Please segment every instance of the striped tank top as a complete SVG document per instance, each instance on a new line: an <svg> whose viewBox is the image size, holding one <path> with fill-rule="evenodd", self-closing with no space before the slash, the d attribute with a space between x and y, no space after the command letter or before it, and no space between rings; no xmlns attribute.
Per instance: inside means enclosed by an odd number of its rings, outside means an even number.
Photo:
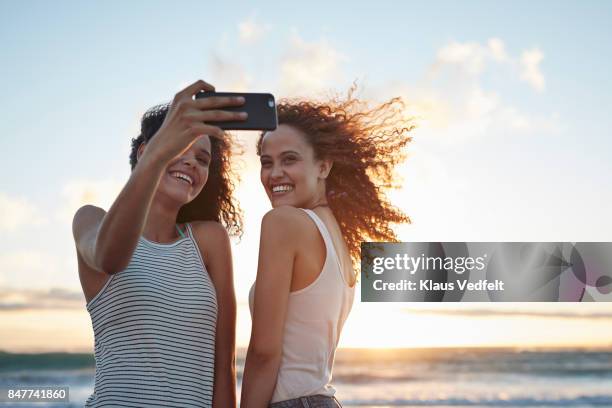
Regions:
<svg viewBox="0 0 612 408"><path fill-rule="evenodd" d="M214 378L215 333L217 314L216 293L192 233L191 226L187 223L187 235L172 243L166 244L152 242L141 236L127 269L111 276L103 288L87 305L94 331L96 368L94 392L85 403L86 407L211 407Z"/></svg>

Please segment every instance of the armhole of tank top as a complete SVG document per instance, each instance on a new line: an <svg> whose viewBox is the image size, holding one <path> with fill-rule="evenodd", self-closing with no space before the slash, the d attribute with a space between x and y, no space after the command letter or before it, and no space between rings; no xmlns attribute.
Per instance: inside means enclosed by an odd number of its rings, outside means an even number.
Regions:
<svg viewBox="0 0 612 408"><path fill-rule="evenodd" d="M108 287L116 274L111 274L106 282L103 286L98 292L86 305L86 309L89 310L94 306L97 300L101 297Z"/></svg>
<svg viewBox="0 0 612 408"><path fill-rule="evenodd" d="M199 245L195 236L192 231L191 224L192 223L186 223L187 228L186 229L187 233L187 237L189 238L200 261L204 272L210 277L210 275L207 270L205 262L204 262L202 253L201 253Z"/></svg>
<svg viewBox="0 0 612 408"><path fill-rule="evenodd" d="M355 287L355 285L351 286L347 280L345 273L345 265L343 261L340 257L338 251L335 246L333 240L329 231L322 219L312 210L307 209L303 209L310 217L315 223L324 241L326 241L325 236L322 234L325 232L329 241L329 245L333 249L334 255L336 259L335 261L338 266L339 273L341 277L342 281L347 289L351 289ZM313 213L314 217L309 213Z"/></svg>
<svg viewBox="0 0 612 408"><path fill-rule="evenodd" d="M320 271L315 280L303 288L299 289L295 291L290 291L288 295L297 295L308 291L316 285L321 279L325 270L325 268L329 262L332 262L331 255L328 246L331 245L335 253L335 249L332 242L328 242L323 232L328 232L323 230L324 226L319 225L320 221L314 211L307 209L301 208L308 216L315 225L319 235L320 235L324 242L325 250L325 259ZM309 213L312 212L313 214Z"/></svg>

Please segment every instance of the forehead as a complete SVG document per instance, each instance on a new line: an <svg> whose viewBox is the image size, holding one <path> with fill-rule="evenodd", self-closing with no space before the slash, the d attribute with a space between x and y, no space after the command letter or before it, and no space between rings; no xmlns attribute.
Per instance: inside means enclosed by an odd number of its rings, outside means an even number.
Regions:
<svg viewBox="0 0 612 408"><path fill-rule="evenodd" d="M198 150L204 150L208 152L209 153L211 153L211 144L209 136L205 135L201 136L199 136L195 143L192 146L196 148Z"/></svg>
<svg viewBox="0 0 612 408"><path fill-rule="evenodd" d="M262 140L261 151L262 155L277 155L289 150L304 154L312 151L312 147L308 144L300 131L291 126L282 124L280 124L275 131L266 132Z"/></svg>

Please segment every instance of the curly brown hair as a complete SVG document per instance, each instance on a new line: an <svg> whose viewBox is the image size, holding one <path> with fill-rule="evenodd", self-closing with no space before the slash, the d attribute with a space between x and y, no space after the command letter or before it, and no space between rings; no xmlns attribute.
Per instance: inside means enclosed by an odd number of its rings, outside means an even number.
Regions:
<svg viewBox="0 0 612 408"><path fill-rule="evenodd" d="M278 123L292 126L304 134L308 143L313 147L316 160L332 159L333 166L326 180L326 190L328 203L338 222L355 266L360 263L360 247L362 241L396 242L397 238L390 224L411 222L409 217L390 203L384 191L398 185L393 179L393 167L405 159L404 146L413 139L407 134L415 127L412 120L403 116L404 106L402 98L394 98L371 109L366 102L354 97L354 86L345 98L334 98L325 102L291 99L281 100L277 107ZM261 155L263 132L257 141L257 154Z"/></svg>
<svg viewBox="0 0 612 408"><path fill-rule="evenodd" d="M239 181L238 176L232 170L230 164L231 157L237 153L236 144L227 132L222 139L210 137L212 159L210 163L208 180L200 193L195 199L181 207L177 216L177 222L181 223L199 220L200 221L209 220L219 222L223 225L231 236L241 236L243 228L242 212L234 197L235 183ZM163 104L152 107L142 116L140 135L131 141L130 165L133 171L137 162L137 152L140 145L151 140L160 128L169 109L170 104Z"/></svg>

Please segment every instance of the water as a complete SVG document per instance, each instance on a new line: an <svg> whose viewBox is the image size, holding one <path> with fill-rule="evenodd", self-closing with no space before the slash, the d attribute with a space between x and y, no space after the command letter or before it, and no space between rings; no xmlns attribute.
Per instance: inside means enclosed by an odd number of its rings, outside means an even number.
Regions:
<svg viewBox="0 0 612 408"><path fill-rule="evenodd" d="M481 407L532 408L557 407L612 407L612 350L531 350L509 349L398 349L391 350L356 349L338 350L334 373L334 383L338 391L337 396L345 407L433 407L444 408ZM16 355L0 354L0 388L42 385L66 385L70 387L70 404L48 404L45 406L82 406L93 389L93 358L86 354L64 354ZM245 354L241 351L238 361L238 379L240 383ZM14 406L25 407L29 405L21 403ZM46 405L36 404L31 407L40 407Z"/></svg>

